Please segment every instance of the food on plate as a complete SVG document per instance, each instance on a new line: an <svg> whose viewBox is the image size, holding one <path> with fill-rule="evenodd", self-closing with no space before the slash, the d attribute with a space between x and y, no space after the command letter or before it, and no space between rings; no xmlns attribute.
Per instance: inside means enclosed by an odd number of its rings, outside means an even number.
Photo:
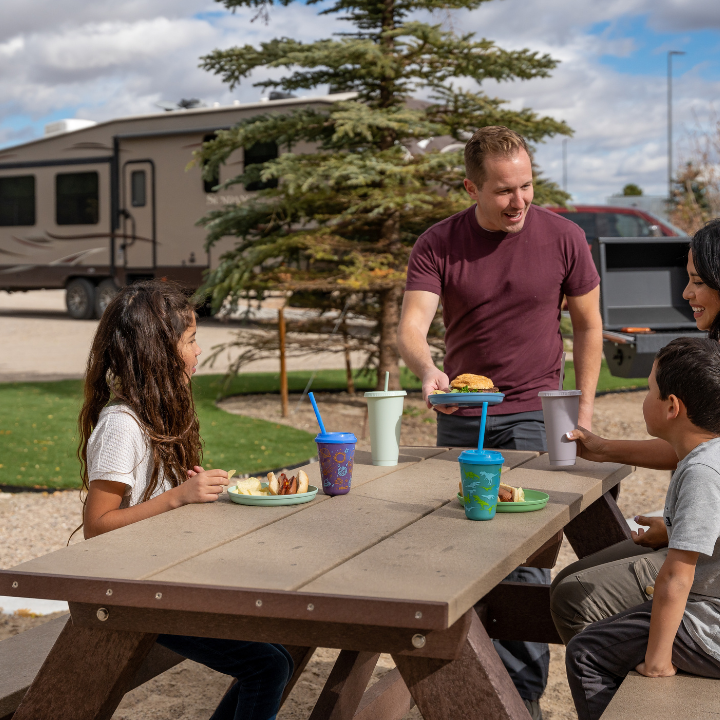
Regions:
<svg viewBox="0 0 720 720"><path fill-rule="evenodd" d="M481 393L496 393L500 392L491 379L484 376L466 373L458 376L451 382L449 390L435 390L430 394L463 393L468 393L472 392Z"/></svg>
<svg viewBox="0 0 720 720"><path fill-rule="evenodd" d="M525 498L523 489L514 487L501 482L499 486L499 501L504 502L524 502Z"/></svg>
<svg viewBox="0 0 720 720"><path fill-rule="evenodd" d="M263 487L260 479L253 477L238 480L236 486L230 489L230 492L234 492L241 495L262 496L266 496L270 493Z"/></svg>
<svg viewBox="0 0 720 720"><path fill-rule="evenodd" d="M281 473L277 478L273 472L267 474L268 484L267 488L272 495L289 495L308 492L309 484L309 479L307 475L303 470L299 470L298 475L288 478L285 473Z"/></svg>

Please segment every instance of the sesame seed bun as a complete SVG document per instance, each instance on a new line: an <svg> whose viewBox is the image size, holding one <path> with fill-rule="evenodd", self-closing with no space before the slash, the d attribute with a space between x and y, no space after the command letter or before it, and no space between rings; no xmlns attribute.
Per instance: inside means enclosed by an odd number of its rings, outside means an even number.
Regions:
<svg viewBox="0 0 720 720"><path fill-rule="evenodd" d="M472 391L491 391L495 389L493 381L485 376L470 374L461 374L451 382L451 387L459 389L467 387Z"/></svg>

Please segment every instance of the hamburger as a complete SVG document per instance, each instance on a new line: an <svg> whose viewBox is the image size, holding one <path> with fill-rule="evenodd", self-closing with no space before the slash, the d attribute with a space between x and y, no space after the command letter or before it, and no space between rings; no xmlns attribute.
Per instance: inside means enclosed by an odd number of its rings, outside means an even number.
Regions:
<svg viewBox="0 0 720 720"><path fill-rule="evenodd" d="M496 393L500 392L491 379L485 376L466 373L458 376L450 382L451 392L461 392Z"/></svg>

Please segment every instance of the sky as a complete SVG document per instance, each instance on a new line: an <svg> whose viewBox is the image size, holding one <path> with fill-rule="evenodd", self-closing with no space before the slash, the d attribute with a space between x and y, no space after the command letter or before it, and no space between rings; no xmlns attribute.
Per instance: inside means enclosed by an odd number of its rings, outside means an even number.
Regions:
<svg viewBox="0 0 720 720"><path fill-rule="evenodd" d="M696 137L720 119L720 2L709 0L491 0L472 12L460 11L434 19L461 32L475 32L507 49L527 48L547 53L561 62L549 78L501 83L486 80L481 87L489 95L506 99L514 109L526 107L569 123L575 133L567 142L567 188L576 203L603 203L630 182L639 185L648 196L667 193L667 51L686 52L673 58L674 156L682 163L690 156ZM0 3L0 148L41 137L45 124L62 118L82 118L97 121L159 111L157 104L197 97L207 104L258 101L264 92L251 84L265 76L257 74L232 91L216 77L198 68L199 57L213 50L286 36L307 42L329 36L346 25L329 16L318 16L318 7L299 2L271 11L269 23L251 22L253 11L226 12L221 4L208 0L25 0L21 3ZM563 185L562 138L553 138L537 147L536 159L545 176ZM324 94L328 88L322 87L310 94Z"/></svg>

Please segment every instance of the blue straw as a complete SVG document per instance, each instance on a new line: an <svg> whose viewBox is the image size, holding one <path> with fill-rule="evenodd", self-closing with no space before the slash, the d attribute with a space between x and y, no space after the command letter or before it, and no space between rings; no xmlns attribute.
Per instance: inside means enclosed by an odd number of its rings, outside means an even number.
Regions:
<svg viewBox="0 0 720 720"><path fill-rule="evenodd" d="M484 444L484 438L485 434L487 413L488 403L484 401L482 408L482 412L478 445L478 451L482 451Z"/></svg>
<svg viewBox="0 0 720 720"><path fill-rule="evenodd" d="M326 434L326 430L324 425L316 402L313 393L309 391L308 395L317 419L322 434Z"/></svg>

